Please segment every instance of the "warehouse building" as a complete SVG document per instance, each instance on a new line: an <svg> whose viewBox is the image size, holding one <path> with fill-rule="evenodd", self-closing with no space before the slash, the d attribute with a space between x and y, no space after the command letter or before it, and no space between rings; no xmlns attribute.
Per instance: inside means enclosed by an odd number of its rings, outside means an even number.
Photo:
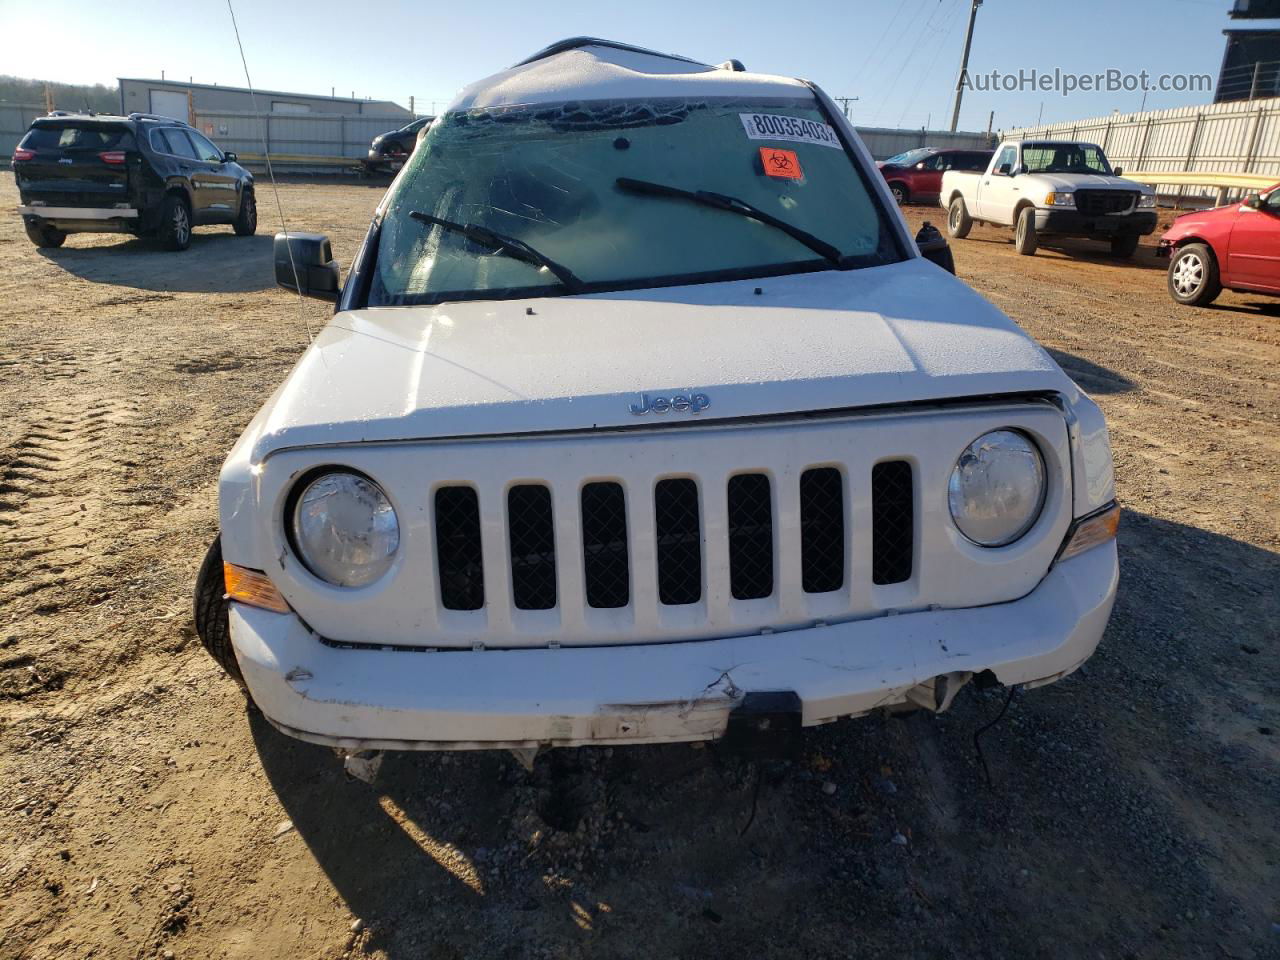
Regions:
<svg viewBox="0 0 1280 960"><path fill-rule="evenodd" d="M136 78L118 78L122 115L134 112L147 113L188 121L191 114L236 112L254 113L254 97L247 88ZM329 96L320 96L255 89L257 112L292 115L341 115L348 116L366 114L383 118L403 117L406 122L414 118L409 110L391 101Z"/></svg>

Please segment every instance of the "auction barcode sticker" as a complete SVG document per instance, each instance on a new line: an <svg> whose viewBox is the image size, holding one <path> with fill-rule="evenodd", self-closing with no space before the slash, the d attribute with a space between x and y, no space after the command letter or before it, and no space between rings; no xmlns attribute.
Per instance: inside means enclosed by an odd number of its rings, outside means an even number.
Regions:
<svg viewBox="0 0 1280 960"><path fill-rule="evenodd" d="M744 113L739 115L748 137L754 140L778 140L818 144L838 149L843 149L834 129L830 125L802 118L768 114Z"/></svg>

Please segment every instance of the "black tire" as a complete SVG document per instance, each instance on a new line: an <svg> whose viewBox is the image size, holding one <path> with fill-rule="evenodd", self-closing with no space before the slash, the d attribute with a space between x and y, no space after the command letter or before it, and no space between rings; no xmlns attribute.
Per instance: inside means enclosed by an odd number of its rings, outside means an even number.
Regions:
<svg viewBox="0 0 1280 960"><path fill-rule="evenodd" d="M64 232L36 221L24 220L25 232L32 243L41 248L59 248L65 241L68 234Z"/></svg>
<svg viewBox="0 0 1280 960"><path fill-rule="evenodd" d="M1025 206L1018 213L1015 226L1015 248L1020 255L1031 256L1035 254L1038 247L1038 237L1035 222L1035 207Z"/></svg>
<svg viewBox="0 0 1280 960"><path fill-rule="evenodd" d="M189 247L191 239L191 212L185 199L177 194L171 193L166 195L161 207L156 236L161 245L172 251L182 251Z"/></svg>
<svg viewBox="0 0 1280 960"><path fill-rule="evenodd" d="M909 194L905 185L896 182L889 184L890 191L897 205L900 206L904 205L908 202Z"/></svg>
<svg viewBox="0 0 1280 960"><path fill-rule="evenodd" d="M196 632L207 652L241 688L245 689L242 675L232 647L229 631L228 607L225 598L225 584L220 536L212 542L197 576L194 597L194 620Z"/></svg>
<svg viewBox="0 0 1280 960"><path fill-rule="evenodd" d="M1205 306L1215 300L1222 290L1218 265L1212 251L1207 245L1195 243L1180 248L1173 254L1167 276L1167 285L1171 298L1181 304L1192 306Z"/></svg>
<svg viewBox="0 0 1280 960"><path fill-rule="evenodd" d="M948 234L955 239L964 239L971 231L973 224L972 218L969 214L963 197L957 196L951 200L948 210L947 224Z"/></svg>
<svg viewBox="0 0 1280 960"><path fill-rule="evenodd" d="M1122 234L1111 239L1110 243L1111 253L1114 257L1125 259L1133 257L1139 247L1140 237L1136 234Z"/></svg>
<svg viewBox="0 0 1280 960"><path fill-rule="evenodd" d="M234 233L239 236L250 236L255 234L257 225L256 202L254 191L250 189L245 189L241 198L240 208L233 224Z"/></svg>

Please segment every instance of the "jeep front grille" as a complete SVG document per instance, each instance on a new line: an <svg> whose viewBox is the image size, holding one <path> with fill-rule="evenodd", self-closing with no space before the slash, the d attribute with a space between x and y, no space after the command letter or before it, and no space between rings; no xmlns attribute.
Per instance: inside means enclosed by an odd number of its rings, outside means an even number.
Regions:
<svg viewBox="0 0 1280 960"><path fill-rule="evenodd" d="M773 564L773 526L769 479L765 474L754 473L732 476L727 485L728 535L731 595L737 600L758 599L771 596L774 587Z"/></svg>
<svg viewBox="0 0 1280 960"><path fill-rule="evenodd" d="M509 540L513 598L516 608L526 610L547 610L555 607L557 598L555 540L550 489L543 485L524 484L512 487L508 492L508 514L507 523Z"/></svg>
<svg viewBox="0 0 1280 960"><path fill-rule="evenodd" d="M619 608L627 606L630 596L629 560L625 494L621 485L615 482L593 482L583 486L581 496L582 540L586 599L589 606L595 608Z"/></svg>
<svg viewBox="0 0 1280 960"><path fill-rule="evenodd" d="M476 491L469 487L454 486L437 489L434 500L437 555L442 607L454 610L479 610L485 603L479 507Z"/></svg>
<svg viewBox="0 0 1280 960"><path fill-rule="evenodd" d="M704 595L705 538L700 498L711 494L690 478L661 479L653 487L653 541L659 603L673 608L698 603ZM775 595L776 529L772 479L762 472L732 475L718 496L723 497L730 594L734 600L757 600ZM581 561L586 605L598 609L620 609L632 602L631 565L634 551L627 519L627 492L619 482L584 483L580 496ZM519 610L551 610L557 606L557 568L556 529L550 488L540 484L518 484L508 489L506 526L513 605ZM832 466L802 470L798 479L800 581L805 594L822 594L839 590L846 583L846 480L842 471ZM441 487L435 494L435 520L441 605L448 610L477 610L485 605L480 513L475 491L468 487ZM913 467L905 460L876 463L869 476L871 541L870 576L875 585L903 583L913 575L914 509Z"/></svg>
<svg viewBox="0 0 1280 960"><path fill-rule="evenodd" d="M702 540L697 484L690 478L659 480L654 489L655 532L658 563L658 588L661 604L675 606L696 603L702 596Z"/></svg>
<svg viewBox="0 0 1280 960"><path fill-rule="evenodd" d="M914 527L914 495L911 463L904 461L889 461L877 464L872 471L872 582L877 585L900 583L910 579L912 570Z"/></svg>

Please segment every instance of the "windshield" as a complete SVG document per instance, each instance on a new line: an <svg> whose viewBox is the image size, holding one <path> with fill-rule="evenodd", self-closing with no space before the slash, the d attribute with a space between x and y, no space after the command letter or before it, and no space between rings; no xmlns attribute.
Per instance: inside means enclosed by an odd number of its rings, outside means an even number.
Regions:
<svg viewBox="0 0 1280 960"><path fill-rule="evenodd" d="M598 101L482 109L446 114L433 122L387 200L367 302L373 306L560 294L568 289L546 262L565 268L590 292L830 269L833 261L796 236L796 229L837 250L841 267L873 265L902 259L889 219L812 98L750 101L719 99ZM682 196L680 192L720 193L783 223L785 227ZM514 256L494 236L513 238L542 257ZM676 193L624 188L619 180L663 185Z"/></svg>
<svg viewBox="0 0 1280 960"><path fill-rule="evenodd" d="M1022 164L1027 173L1054 173L1111 175L1111 169L1101 149L1091 144L1065 143L1024 143L1022 150Z"/></svg>
<svg viewBox="0 0 1280 960"><path fill-rule="evenodd" d="M917 148L896 155L883 162L887 165L903 167L909 167L933 154L934 150L931 148Z"/></svg>

